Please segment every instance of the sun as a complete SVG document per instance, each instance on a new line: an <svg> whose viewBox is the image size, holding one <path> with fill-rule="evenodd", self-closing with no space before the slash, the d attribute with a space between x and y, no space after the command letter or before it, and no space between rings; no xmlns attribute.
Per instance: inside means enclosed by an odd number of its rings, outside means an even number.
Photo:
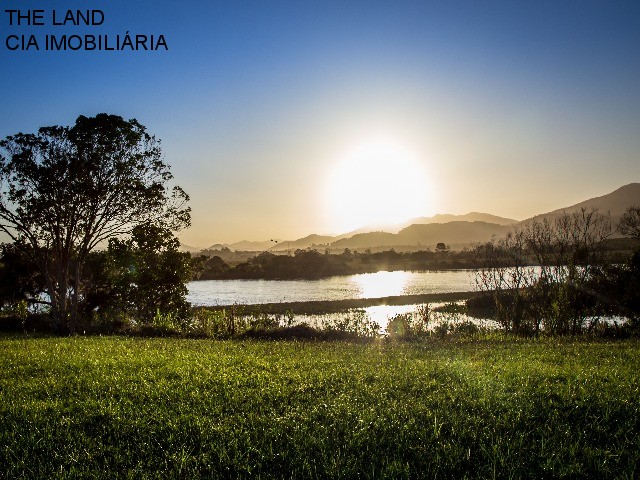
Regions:
<svg viewBox="0 0 640 480"><path fill-rule="evenodd" d="M365 226L381 226L397 224L414 217L424 215L428 209L429 187L426 173L420 162L409 150L389 141L376 141L360 144L346 152L336 163L329 173L326 192L326 202L329 221L336 231L343 233Z"/></svg>

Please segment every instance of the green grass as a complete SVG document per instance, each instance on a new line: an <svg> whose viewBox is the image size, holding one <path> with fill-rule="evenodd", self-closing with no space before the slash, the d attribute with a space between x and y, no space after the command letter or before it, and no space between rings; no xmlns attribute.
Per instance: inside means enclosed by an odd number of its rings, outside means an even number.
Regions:
<svg viewBox="0 0 640 480"><path fill-rule="evenodd" d="M638 478L640 451L640 345L637 341L599 342L500 339L358 344L310 342L255 342L106 337L42 338L7 336L0 339L0 478L503 478Z"/></svg>

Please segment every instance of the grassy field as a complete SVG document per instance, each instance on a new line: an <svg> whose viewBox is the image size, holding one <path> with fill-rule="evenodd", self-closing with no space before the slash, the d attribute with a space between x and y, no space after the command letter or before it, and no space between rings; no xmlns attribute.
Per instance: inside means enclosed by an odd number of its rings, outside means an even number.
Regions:
<svg viewBox="0 0 640 480"><path fill-rule="evenodd" d="M367 344L190 340L111 337L27 338L15 335L0 338L0 478L560 478L638 478L640 453L640 345L636 340L592 343L551 340L484 339L395 344L382 341Z"/></svg>

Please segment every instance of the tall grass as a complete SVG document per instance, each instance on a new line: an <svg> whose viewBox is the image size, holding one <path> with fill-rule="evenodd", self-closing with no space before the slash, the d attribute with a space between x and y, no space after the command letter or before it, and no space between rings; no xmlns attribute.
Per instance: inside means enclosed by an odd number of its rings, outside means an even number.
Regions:
<svg viewBox="0 0 640 480"><path fill-rule="evenodd" d="M571 477L610 478L637 478L640 453L640 348L636 341L574 343L564 340L499 340L430 341L417 344L378 342L368 344L189 340L110 337L32 338L10 336L0 339L0 478L527 478Z"/></svg>

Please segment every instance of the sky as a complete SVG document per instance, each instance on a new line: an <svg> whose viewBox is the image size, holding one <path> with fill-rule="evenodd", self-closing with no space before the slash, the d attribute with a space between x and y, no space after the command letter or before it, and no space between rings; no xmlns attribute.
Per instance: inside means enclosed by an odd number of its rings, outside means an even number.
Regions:
<svg viewBox="0 0 640 480"><path fill-rule="evenodd" d="M311 234L339 234L368 224L399 223L411 217L475 211L522 219L610 192L623 185L640 181L640 2L634 1L349 1L149 1L95 0L71 1L1 0L0 42L0 138L19 132L32 132L45 125L72 125L77 116L104 112L137 119L162 141L165 162L171 165L175 180L191 197L192 227L178 235L183 243L199 247L242 240L295 239ZM168 49L149 51L45 50L45 35L108 35L112 41L127 34L164 35ZM54 9L59 23L68 10L102 10L105 21L100 25L51 25ZM44 9L44 26L11 24L7 9ZM40 48L11 50L22 35L35 35Z"/></svg>

